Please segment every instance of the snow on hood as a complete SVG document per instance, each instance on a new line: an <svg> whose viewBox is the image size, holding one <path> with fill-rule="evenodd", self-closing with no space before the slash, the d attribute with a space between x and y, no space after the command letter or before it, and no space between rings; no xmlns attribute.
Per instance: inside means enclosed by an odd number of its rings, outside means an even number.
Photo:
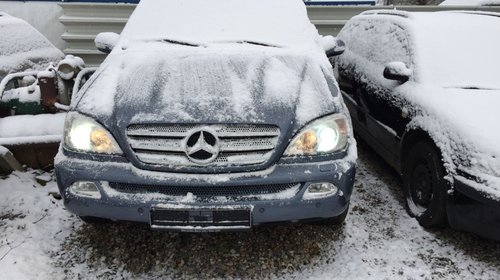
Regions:
<svg viewBox="0 0 500 280"><path fill-rule="evenodd" d="M121 42L163 39L169 39L205 43L217 41L231 41L240 40L261 42L279 46L296 47L310 47L320 42L317 30L307 17L307 13L304 3L299 0L233 0L229 1L211 0L171 0L167 1L149 0L142 0L133 13L121 34Z"/></svg>
<svg viewBox="0 0 500 280"><path fill-rule="evenodd" d="M0 11L0 80L10 73L31 70L43 70L52 62L56 63L64 57L63 53L51 44L44 36L23 20L13 17Z"/></svg>
<svg viewBox="0 0 500 280"><path fill-rule="evenodd" d="M500 157L500 145L498 145L500 138L500 130L495 128L498 128L500 117L500 90L486 90L458 89L454 88L444 89L425 87L419 87L418 90L409 90L402 93L411 101L420 106L433 115L451 125L456 132L467 139L460 139L468 142L473 146L468 148L478 150Z"/></svg>
<svg viewBox="0 0 500 280"><path fill-rule="evenodd" d="M113 117L122 122L159 122L210 123L231 122L288 124L292 123L303 124L317 117L338 111L341 107L336 83L331 72L313 57L295 50L257 46L245 46L238 44L223 44L206 48L171 45L167 43L146 43L149 52L140 51L142 46L120 53L112 54L101 67L94 80L76 105L77 110L105 121Z"/></svg>

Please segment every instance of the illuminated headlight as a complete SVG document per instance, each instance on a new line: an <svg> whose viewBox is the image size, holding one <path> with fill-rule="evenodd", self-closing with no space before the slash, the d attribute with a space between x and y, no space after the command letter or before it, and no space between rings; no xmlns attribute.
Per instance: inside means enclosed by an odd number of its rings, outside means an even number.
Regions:
<svg viewBox="0 0 500 280"><path fill-rule="evenodd" d="M66 118L64 132L64 147L70 150L81 152L101 153L110 154L122 154L122 152L112 135L102 126L94 120L90 118L74 112L70 112Z"/></svg>
<svg viewBox="0 0 500 280"><path fill-rule="evenodd" d="M315 155L331 153L345 148L349 137L348 130L348 122L346 117L342 114L336 114L334 115L330 115L314 121L301 130L293 139L284 154L286 156Z"/></svg>

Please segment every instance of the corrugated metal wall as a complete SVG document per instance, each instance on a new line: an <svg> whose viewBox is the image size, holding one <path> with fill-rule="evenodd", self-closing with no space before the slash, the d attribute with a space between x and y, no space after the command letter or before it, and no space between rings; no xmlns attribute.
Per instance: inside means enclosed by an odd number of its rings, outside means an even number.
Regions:
<svg viewBox="0 0 500 280"><path fill-rule="evenodd" d="M87 65L97 65L104 59L105 55L96 50L93 41L97 34L104 31L110 31L120 33L135 7L133 4L104 4L82 3L63 3L59 5L63 8L63 14L60 19L61 23L65 26L65 31L61 38L66 42L66 47L64 51L69 54L77 55L81 57L86 61ZM380 9L392 9L396 8L400 10L415 11L470 10L476 10L500 12L500 7L483 7L417 6L344 6L340 7L334 6L308 6L308 13L312 23L316 25L320 33L324 35L336 35L348 19L355 15L367 10Z"/></svg>

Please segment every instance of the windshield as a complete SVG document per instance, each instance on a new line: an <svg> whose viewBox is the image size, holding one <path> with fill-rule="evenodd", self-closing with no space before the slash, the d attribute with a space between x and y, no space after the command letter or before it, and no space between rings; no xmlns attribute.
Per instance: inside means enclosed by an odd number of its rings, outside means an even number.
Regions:
<svg viewBox="0 0 500 280"><path fill-rule="evenodd" d="M304 3L300 0L233 0L229 1L211 0L171 0L167 1L149 0L142 0L135 10L121 34L121 41L135 41L171 39L181 42L211 42L244 41L248 43L255 42L273 46L296 47L309 46L318 44L319 35L315 27L309 21Z"/></svg>
<svg viewBox="0 0 500 280"><path fill-rule="evenodd" d="M421 56L416 59L421 63L419 68L421 73L422 81L442 87L454 87L474 89L500 89L500 18L495 16L459 13L440 13L439 16L421 15L417 18L417 29L419 33L416 42L418 46L417 53Z"/></svg>

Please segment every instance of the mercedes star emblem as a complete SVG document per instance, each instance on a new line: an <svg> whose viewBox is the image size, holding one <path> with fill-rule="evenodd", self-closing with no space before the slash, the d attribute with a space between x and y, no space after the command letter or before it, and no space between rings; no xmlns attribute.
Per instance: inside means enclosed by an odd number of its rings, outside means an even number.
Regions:
<svg viewBox="0 0 500 280"><path fill-rule="evenodd" d="M187 156L192 162L200 164L206 164L214 161L217 157L219 153L219 141L217 137L210 129L204 128L193 130L185 139L184 145L184 149Z"/></svg>

